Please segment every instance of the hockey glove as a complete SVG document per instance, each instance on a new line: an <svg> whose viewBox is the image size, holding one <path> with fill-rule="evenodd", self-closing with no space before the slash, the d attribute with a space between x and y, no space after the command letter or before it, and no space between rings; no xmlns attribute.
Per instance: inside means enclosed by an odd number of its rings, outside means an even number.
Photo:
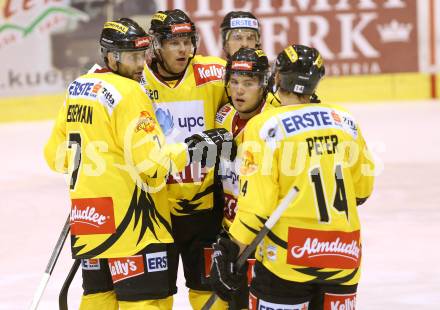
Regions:
<svg viewBox="0 0 440 310"><path fill-rule="evenodd" d="M188 146L188 150L190 157L190 162L201 162L203 166L207 166L211 167L214 166L217 160L220 155L230 158L235 158L237 150L237 148L234 140L232 134L222 127L218 129L212 129L197 133L185 139L185 142Z"/></svg>
<svg viewBox="0 0 440 310"><path fill-rule="evenodd" d="M239 247L232 240L225 238L219 238L217 242L213 244L214 251L212 255L212 266L210 274L210 284L213 290L222 300L229 301L233 298L234 293L247 281L246 273L241 271L236 271L234 266L239 252Z"/></svg>

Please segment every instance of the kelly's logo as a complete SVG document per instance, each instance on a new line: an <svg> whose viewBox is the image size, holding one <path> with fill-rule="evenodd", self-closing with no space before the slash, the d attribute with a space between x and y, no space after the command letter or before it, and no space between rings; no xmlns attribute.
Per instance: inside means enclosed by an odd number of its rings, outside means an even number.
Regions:
<svg viewBox="0 0 440 310"><path fill-rule="evenodd" d="M121 281L128 278L134 277L140 275L144 273L144 263L142 255L138 255L125 258L108 259L108 263L112 278L114 283Z"/></svg>
<svg viewBox="0 0 440 310"><path fill-rule="evenodd" d="M222 65L218 64L196 64L192 67L194 67L194 74L196 85L197 86L199 86L209 82L217 81L221 81L223 77L224 68Z"/></svg>

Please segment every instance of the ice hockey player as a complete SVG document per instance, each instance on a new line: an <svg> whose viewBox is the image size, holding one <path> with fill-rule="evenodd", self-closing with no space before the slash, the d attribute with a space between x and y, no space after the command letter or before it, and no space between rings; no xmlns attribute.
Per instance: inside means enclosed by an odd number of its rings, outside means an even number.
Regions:
<svg viewBox="0 0 440 310"><path fill-rule="evenodd" d="M258 20L251 12L243 11L232 11L226 14L220 26L223 50L227 59L229 58L242 47L253 48L260 48L260 25Z"/></svg>
<svg viewBox="0 0 440 310"><path fill-rule="evenodd" d="M233 239L220 239L214 246L213 265L211 277L219 296L231 294L239 285L242 275L231 268L237 256L254 238L265 222L288 191L296 185L300 193L284 212L279 220L258 246L255 253L257 262L254 269L255 275L250 286L249 309L343 309L354 309L360 272L361 252L360 226L357 207L371 195L374 178L374 165L369 154L358 124L347 110L335 105L310 103L311 97L325 72L322 57L316 49L300 45L291 45L279 54L276 61L276 84L279 88L282 106L261 113L250 120L245 127L243 144L247 144L242 153L243 164L240 169L240 193L237 213L229 231Z"/></svg>
<svg viewBox="0 0 440 310"><path fill-rule="evenodd" d="M143 78L141 82L154 104L156 115L166 137L168 143L182 142L187 137L199 131L213 129L215 125L215 115L220 106L228 102L224 90L223 77L225 61L217 57L202 56L196 54L199 39L195 25L183 11L176 9L165 11L160 11L152 16L149 33L153 36L153 58L151 64L145 66ZM222 210L214 207L214 169L203 168L198 164L186 166L185 172L170 177L168 181L169 199L172 212L172 226L175 243L182 260L190 302L194 309L200 309L212 293L211 288L205 278L203 248L215 241L218 232L221 226ZM174 265L177 278L177 260Z"/></svg>
<svg viewBox="0 0 440 310"><path fill-rule="evenodd" d="M124 18L104 24L100 40L102 56L107 68L80 76L69 85L64 104L58 116L50 138L45 148L45 158L51 169L70 174L69 190L71 201L71 242L73 258L82 260L83 294L80 309L171 309L175 284L169 282L168 261L177 259L172 236L170 212L167 199L166 177L171 173L182 170L188 162L196 159L197 141L220 144L225 140L232 141L225 130L208 130L202 135L192 135L190 148L186 143L168 144L156 119L152 105L139 83L150 38L140 26L130 19Z"/></svg>
<svg viewBox="0 0 440 310"><path fill-rule="evenodd" d="M273 108L270 101L266 101L266 96L268 91L269 69L269 64L268 59L264 52L260 49L250 48L241 48L229 58L226 66L225 83L226 90L230 102L219 110L216 116L216 127L226 129L233 134L236 144L239 150L243 137L243 133L247 122L254 116L263 111ZM231 160L221 157L220 160L220 170L219 175L221 179L222 183L224 198L224 208L223 231L227 232L235 216L237 201L239 194L239 164L235 159ZM248 298L248 284L245 280L241 289L237 291L229 302L229 309L242 309L247 308Z"/></svg>

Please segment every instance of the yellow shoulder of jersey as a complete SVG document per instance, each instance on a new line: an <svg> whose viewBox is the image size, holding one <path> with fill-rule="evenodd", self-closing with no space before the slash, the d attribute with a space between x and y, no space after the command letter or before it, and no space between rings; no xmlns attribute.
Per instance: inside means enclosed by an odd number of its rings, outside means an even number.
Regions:
<svg viewBox="0 0 440 310"><path fill-rule="evenodd" d="M266 101L265 108L258 114L253 117L247 122L246 127L247 128L251 127L252 126L256 126L256 124L260 124L274 115L276 115L289 106L275 106L270 103L270 102Z"/></svg>
<svg viewBox="0 0 440 310"><path fill-rule="evenodd" d="M334 104L319 103L319 106L335 109L337 110L351 114L349 110L346 108L340 105Z"/></svg>
<svg viewBox="0 0 440 310"><path fill-rule="evenodd" d="M266 99L266 103L270 103L269 104L274 107L279 107L281 104L278 93L268 92Z"/></svg>
<svg viewBox="0 0 440 310"><path fill-rule="evenodd" d="M196 55L193 59L194 63L205 64L214 64L212 63L223 65L221 66L226 66L226 60L216 56L208 56Z"/></svg>
<svg viewBox="0 0 440 310"><path fill-rule="evenodd" d="M129 95L133 91L140 91L144 92L143 89L137 81L109 72L107 73L88 73L82 76L85 78L94 78L102 80L111 83L117 88L120 93Z"/></svg>

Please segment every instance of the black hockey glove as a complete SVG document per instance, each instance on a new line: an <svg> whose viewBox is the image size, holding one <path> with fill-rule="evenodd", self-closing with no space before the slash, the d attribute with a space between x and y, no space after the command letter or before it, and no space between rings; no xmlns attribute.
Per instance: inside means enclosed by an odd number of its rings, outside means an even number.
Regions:
<svg viewBox="0 0 440 310"><path fill-rule="evenodd" d="M217 242L213 244L214 251L212 255L212 267L210 273L210 284L213 290L222 300L229 301L233 298L234 293L247 281L246 273L242 270L236 272L234 265L239 252L239 247L232 240L225 238L219 238Z"/></svg>
<svg viewBox="0 0 440 310"><path fill-rule="evenodd" d="M211 167L215 165L219 156L224 156L232 159L236 157L237 147L233 138L232 134L222 127L217 129L212 129L197 133L185 139L185 142L188 146L188 150L190 157L190 162L201 162L203 166L207 166Z"/></svg>

